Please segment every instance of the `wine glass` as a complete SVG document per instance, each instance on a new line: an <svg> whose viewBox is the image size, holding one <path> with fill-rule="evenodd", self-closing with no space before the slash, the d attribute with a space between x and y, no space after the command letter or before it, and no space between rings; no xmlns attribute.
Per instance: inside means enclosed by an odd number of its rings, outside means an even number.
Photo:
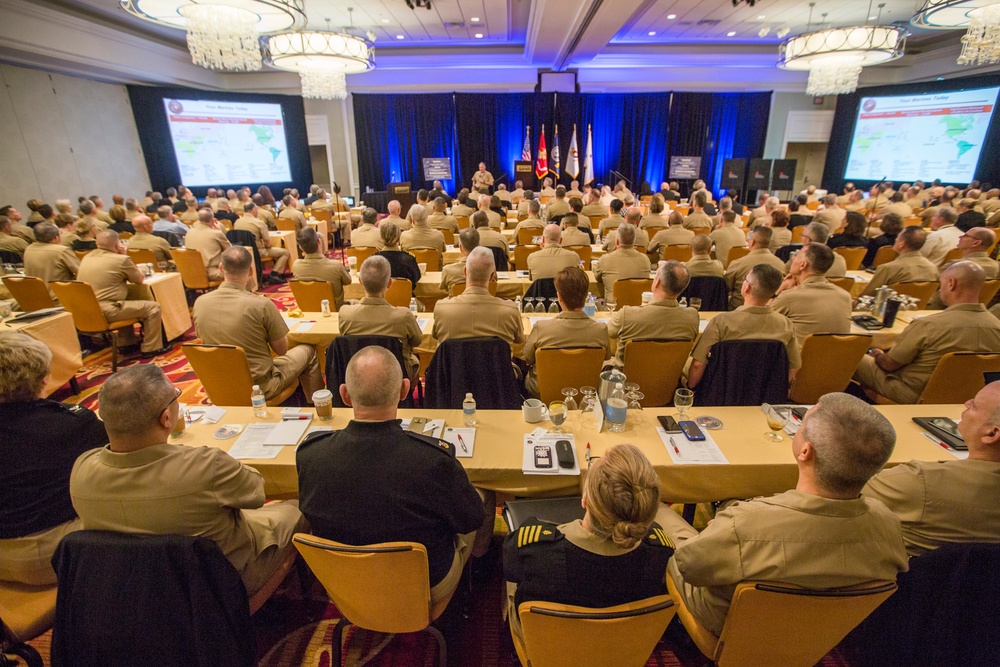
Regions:
<svg viewBox="0 0 1000 667"><path fill-rule="evenodd" d="M778 433L783 430L790 417L790 410L786 407L777 407L764 403L762 407L767 419L768 427L772 430L763 436L773 442L781 442L784 438Z"/></svg>
<svg viewBox="0 0 1000 667"><path fill-rule="evenodd" d="M524 299L525 304L523 313L531 314L535 312L533 304L534 300L535 302L535 297L526 296Z"/></svg>
<svg viewBox="0 0 1000 667"><path fill-rule="evenodd" d="M644 398L644 394L638 390L637 384L636 389L628 393L626 397L628 401L627 421L631 427L637 427L642 426L645 422L644 414L642 410L641 402Z"/></svg>
<svg viewBox="0 0 1000 667"><path fill-rule="evenodd" d="M578 395L579 393L577 389L570 387L563 388L561 392L564 397L564 402L566 405L568 411L578 410L578 406L574 397Z"/></svg>
<svg viewBox="0 0 1000 667"><path fill-rule="evenodd" d="M695 310L699 312L702 305L702 299L697 297L692 297L689 302L690 307Z"/></svg>
<svg viewBox="0 0 1000 667"><path fill-rule="evenodd" d="M560 308L558 304L558 298L550 298L550 304L548 309L548 313L553 314L557 314L560 312Z"/></svg>
<svg viewBox="0 0 1000 667"><path fill-rule="evenodd" d="M684 388L680 388L675 391L674 398L674 404L678 411L681 422L686 419L686 412L693 405L694 397L694 393L692 390Z"/></svg>
<svg viewBox="0 0 1000 667"><path fill-rule="evenodd" d="M581 413L581 423L586 426L592 426L596 427L596 419L593 413L596 403L596 399L597 389L591 386L584 386L579 390L583 396L580 407Z"/></svg>
<svg viewBox="0 0 1000 667"><path fill-rule="evenodd" d="M567 405L561 400L555 400L549 404L548 411L549 420L556 426L549 432L554 433L566 433L562 426L566 419L568 414Z"/></svg>

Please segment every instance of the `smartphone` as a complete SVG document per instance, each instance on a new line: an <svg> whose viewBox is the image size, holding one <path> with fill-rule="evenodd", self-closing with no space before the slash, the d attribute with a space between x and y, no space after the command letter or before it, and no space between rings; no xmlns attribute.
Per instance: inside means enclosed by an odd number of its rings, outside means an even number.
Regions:
<svg viewBox="0 0 1000 667"><path fill-rule="evenodd" d="M428 418L424 417L414 417L410 420L408 430L419 434L423 434L425 429L428 422Z"/></svg>
<svg viewBox="0 0 1000 667"><path fill-rule="evenodd" d="M534 457L535 467L539 469L548 469L553 467L552 455L551 450L548 446L540 445L536 445L534 448Z"/></svg>
<svg viewBox="0 0 1000 667"><path fill-rule="evenodd" d="M690 441L703 441L706 439L703 433L694 421L682 421L678 424L685 437Z"/></svg>
<svg viewBox="0 0 1000 667"><path fill-rule="evenodd" d="M673 416L658 416L657 418L666 433L680 433L681 429Z"/></svg>
<svg viewBox="0 0 1000 667"><path fill-rule="evenodd" d="M558 440L556 443L556 456L560 467L570 469L574 467L575 459L575 453L569 441L567 440Z"/></svg>

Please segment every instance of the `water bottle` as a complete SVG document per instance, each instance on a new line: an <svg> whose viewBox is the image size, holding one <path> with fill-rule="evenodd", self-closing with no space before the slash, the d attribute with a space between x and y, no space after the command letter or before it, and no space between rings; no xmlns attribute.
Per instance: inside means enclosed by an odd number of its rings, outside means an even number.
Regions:
<svg viewBox="0 0 1000 667"><path fill-rule="evenodd" d="M607 422L609 431L617 433L622 432L625 428L627 413L627 403L621 383L617 383L606 401L605 420Z"/></svg>
<svg viewBox="0 0 1000 667"><path fill-rule="evenodd" d="M416 316L418 309L418 302L416 298L412 297L409 304L409 310Z"/></svg>
<svg viewBox="0 0 1000 667"><path fill-rule="evenodd" d="M466 395L462 405L464 426L468 427L472 427L476 426L476 403L472 393L468 392Z"/></svg>
<svg viewBox="0 0 1000 667"><path fill-rule="evenodd" d="M258 385L252 385L251 402L255 417L262 418L267 416L267 408L265 396Z"/></svg>
<svg viewBox="0 0 1000 667"><path fill-rule="evenodd" d="M584 308L583 310L588 317L595 317L597 310L597 306L596 297L592 294L587 297Z"/></svg>
<svg viewBox="0 0 1000 667"><path fill-rule="evenodd" d="M514 303L518 311L518 312L522 312L522 300L520 295L516 296Z"/></svg>

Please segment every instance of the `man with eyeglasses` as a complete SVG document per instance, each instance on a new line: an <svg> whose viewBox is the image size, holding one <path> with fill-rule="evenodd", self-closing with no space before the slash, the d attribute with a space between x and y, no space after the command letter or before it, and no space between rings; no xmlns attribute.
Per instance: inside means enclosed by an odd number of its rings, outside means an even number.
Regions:
<svg viewBox="0 0 1000 667"><path fill-rule="evenodd" d="M111 376L102 386L99 395L101 414L111 444L85 453L77 459L70 477L70 497L85 529L145 534L173 534L205 537L216 542L243 579L249 596L264 586L292 550L291 537L306 526L296 500L265 505L264 480L255 469L245 466L218 448L169 444L168 438L181 416L177 401L181 393L154 364L142 364L129 367Z"/></svg>

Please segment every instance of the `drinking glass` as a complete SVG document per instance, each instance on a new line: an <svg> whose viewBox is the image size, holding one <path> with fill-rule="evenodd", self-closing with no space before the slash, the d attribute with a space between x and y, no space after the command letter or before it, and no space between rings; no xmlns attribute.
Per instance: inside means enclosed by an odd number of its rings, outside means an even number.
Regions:
<svg viewBox="0 0 1000 667"><path fill-rule="evenodd" d="M575 398L579 393L577 389L570 387L563 388L561 392L564 397L564 402L566 405L568 411L578 410L578 406Z"/></svg>
<svg viewBox="0 0 1000 667"><path fill-rule="evenodd" d="M645 418L642 409L641 402L644 398L644 394L638 390L637 384L636 389L629 392L626 396L628 402L627 422L629 426L636 427L642 426L645 422Z"/></svg>
<svg viewBox="0 0 1000 667"><path fill-rule="evenodd" d="M560 308L558 304L558 298L550 298L550 304L548 308L548 313L553 314L557 314L560 312Z"/></svg>
<svg viewBox="0 0 1000 667"><path fill-rule="evenodd" d="M689 302L690 307L697 311L699 311L701 307L702 303L702 299L697 297L692 297Z"/></svg>
<svg viewBox="0 0 1000 667"><path fill-rule="evenodd" d="M764 434L764 437L773 442L779 442L783 441L783 437L778 433L784 429L790 417L790 412L789 408L783 407L777 407L764 403L761 408L765 413L770 432Z"/></svg>
<svg viewBox="0 0 1000 667"><path fill-rule="evenodd" d="M680 420L685 420L687 410L693 405L694 393L692 390L684 388L680 388L675 391L674 398L674 404L678 411Z"/></svg>
<svg viewBox="0 0 1000 667"><path fill-rule="evenodd" d="M581 413L581 423L585 426L589 426L596 427L596 419L593 413L596 403L596 399L597 389L591 386L584 386L579 390L583 396L580 407Z"/></svg>
<svg viewBox="0 0 1000 667"><path fill-rule="evenodd" d="M568 414L568 410L566 405L562 400L557 400L550 403L548 409L549 420L556 426L549 432L556 433L566 433L562 426L566 419Z"/></svg>
<svg viewBox="0 0 1000 667"><path fill-rule="evenodd" d="M530 314L535 312L533 304L534 300L535 302L535 297L527 297L527 295L524 299L524 313Z"/></svg>
<svg viewBox="0 0 1000 667"><path fill-rule="evenodd" d="M611 292L606 293L605 299L607 306L608 312L615 312L616 308L616 298L612 290Z"/></svg>

